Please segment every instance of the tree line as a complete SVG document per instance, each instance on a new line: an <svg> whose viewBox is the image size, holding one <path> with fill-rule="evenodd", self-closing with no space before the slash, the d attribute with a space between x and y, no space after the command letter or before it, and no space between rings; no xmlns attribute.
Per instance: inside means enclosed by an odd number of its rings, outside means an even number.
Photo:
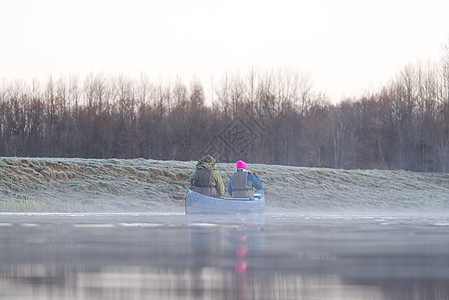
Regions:
<svg viewBox="0 0 449 300"><path fill-rule="evenodd" d="M155 82L144 76L136 80L124 76L108 77L101 74L92 74L81 80L75 76L50 79L43 85L36 81L29 83L23 82L3 83L0 89L0 156L115 158L146 158L168 160L197 160L208 150L207 146L218 141L213 148L217 151L221 161L241 159L254 163L280 164L302 166L353 169L399 169L430 172L447 172L449 168L449 61L444 59L440 63L424 67L420 64L407 66L391 81L374 93L332 104L325 95L313 90L310 76L286 69L266 70L251 69L245 74L225 74L210 86L207 93L199 80L194 78L188 85L179 79ZM228 149L221 148L220 142L235 119L241 120L240 128L247 129L246 141L235 140L227 144ZM241 143L235 152L232 143Z"/></svg>

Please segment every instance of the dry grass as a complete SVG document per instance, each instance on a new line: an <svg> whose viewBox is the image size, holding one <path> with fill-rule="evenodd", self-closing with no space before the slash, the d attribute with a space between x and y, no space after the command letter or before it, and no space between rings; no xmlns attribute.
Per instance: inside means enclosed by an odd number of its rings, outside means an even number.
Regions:
<svg viewBox="0 0 449 300"><path fill-rule="evenodd" d="M99 160L93 159L27 158L0 158L0 211L49 212L105 212L128 211L183 211L183 201L173 199L172 195L183 195L188 185L188 179L195 167L196 162L164 161L137 159L128 160L112 159ZM429 174L400 171L358 170L338 170L319 168L304 168L272 165L250 164L250 171L256 171L261 177L267 198L267 209L360 209L364 210L381 209L409 209L413 208L432 209L449 209L449 174ZM234 164L220 163L216 167L222 175L225 186L234 171Z"/></svg>

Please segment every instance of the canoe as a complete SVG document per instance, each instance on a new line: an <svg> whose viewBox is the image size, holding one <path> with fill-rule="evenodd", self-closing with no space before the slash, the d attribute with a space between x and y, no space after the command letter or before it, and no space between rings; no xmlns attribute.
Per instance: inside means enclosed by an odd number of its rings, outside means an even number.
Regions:
<svg viewBox="0 0 449 300"><path fill-rule="evenodd" d="M198 193L189 189L187 192L185 199L185 210L186 214L213 214L232 213L237 214L258 213L262 213L265 208L265 198L263 190L257 191L254 195L254 199L248 198L215 198Z"/></svg>

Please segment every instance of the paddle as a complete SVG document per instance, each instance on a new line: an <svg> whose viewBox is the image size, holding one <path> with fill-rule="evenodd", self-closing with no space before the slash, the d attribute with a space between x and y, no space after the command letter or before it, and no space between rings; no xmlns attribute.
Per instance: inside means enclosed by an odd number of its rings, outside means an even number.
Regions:
<svg viewBox="0 0 449 300"><path fill-rule="evenodd" d="M185 196L179 196L173 195L172 197L177 200L185 200Z"/></svg>

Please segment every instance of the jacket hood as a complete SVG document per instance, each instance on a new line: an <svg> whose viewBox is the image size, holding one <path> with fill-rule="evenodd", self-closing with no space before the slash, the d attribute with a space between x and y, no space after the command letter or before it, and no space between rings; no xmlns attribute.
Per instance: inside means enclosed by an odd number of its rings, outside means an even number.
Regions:
<svg viewBox="0 0 449 300"><path fill-rule="evenodd" d="M201 170L206 169L213 168L215 164L210 162L206 162L201 160L197 162L196 167L197 170Z"/></svg>
<svg viewBox="0 0 449 300"><path fill-rule="evenodd" d="M201 160L200 159L196 165L196 168L197 170L213 168L215 165L216 160L211 156L209 155L205 155Z"/></svg>

